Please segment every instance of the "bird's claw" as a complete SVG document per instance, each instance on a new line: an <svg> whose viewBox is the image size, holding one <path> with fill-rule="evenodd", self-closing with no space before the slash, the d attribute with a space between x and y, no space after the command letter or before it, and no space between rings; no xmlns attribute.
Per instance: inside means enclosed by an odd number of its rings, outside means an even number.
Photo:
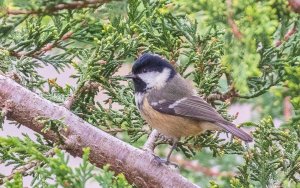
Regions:
<svg viewBox="0 0 300 188"><path fill-rule="evenodd" d="M170 165L176 167L174 168L179 168L179 166L175 163L173 163L167 160L168 159L163 159L153 154L155 160L160 164L170 166Z"/></svg>

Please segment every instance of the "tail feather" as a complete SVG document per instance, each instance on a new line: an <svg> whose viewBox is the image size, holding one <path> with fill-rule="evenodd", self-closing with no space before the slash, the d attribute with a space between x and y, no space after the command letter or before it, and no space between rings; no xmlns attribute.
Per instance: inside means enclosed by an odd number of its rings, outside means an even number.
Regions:
<svg viewBox="0 0 300 188"><path fill-rule="evenodd" d="M218 125L226 131L231 133L235 136L241 139L246 142L251 142L253 141L252 137L241 129L238 128L233 124L229 122L228 122L225 124L218 123Z"/></svg>

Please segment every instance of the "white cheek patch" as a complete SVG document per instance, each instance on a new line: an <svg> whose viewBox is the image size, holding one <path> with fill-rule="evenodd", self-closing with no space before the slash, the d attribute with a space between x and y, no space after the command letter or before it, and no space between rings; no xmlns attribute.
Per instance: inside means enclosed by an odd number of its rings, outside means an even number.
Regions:
<svg viewBox="0 0 300 188"><path fill-rule="evenodd" d="M159 88L163 86L165 86L164 85L170 76L171 70L168 68L164 68L162 72L153 71L145 73L143 73L139 74L139 76L147 85L148 90L150 88L156 87Z"/></svg>
<svg viewBox="0 0 300 188"><path fill-rule="evenodd" d="M138 75L147 85L147 88L150 88L154 86L155 84L155 79L160 73L155 71L151 71L153 72L142 73Z"/></svg>
<svg viewBox="0 0 300 188"><path fill-rule="evenodd" d="M169 78L171 73L171 70L168 68L164 68L162 72L163 73L161 73L157 76L155 80L156 80L156 83L158 87L160 87L164 85Z"/></svg>

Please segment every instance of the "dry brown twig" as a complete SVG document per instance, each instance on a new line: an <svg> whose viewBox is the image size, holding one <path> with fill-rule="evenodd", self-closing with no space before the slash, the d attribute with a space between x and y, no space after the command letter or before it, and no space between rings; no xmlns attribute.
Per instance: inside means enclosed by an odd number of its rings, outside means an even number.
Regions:
<svg viewBox="0 0 300 188"><path fill-rule="evenodd" d="M64 105L65 108L70 109L71 109L72 106L78 97L81 93L94 90L98 90L98 89L100 86L100 84L96 82L88 81L82 86L79 86L75 91L73 95L69 96L66 101L65 101L63 105Z"/></svg>
<svg viewBox="0 0 300 188"><path fill-rule="evenodd" d="M234 97L239 97L239 95L235 89L234 87L231 87L227 92L223 93L219 93L219 92L208 95L205 99L209 102L212 102L216 100L226 101L229 100L231 101Z"/></svg>
<svg viewBox="0 0 300 188"><path fill-rule="evenodd" d="M61 38L57 40L52 43L49 43L45 45L39 50L33 53L33 56L37 56L45 53L48 51L49 51L58 45L59 43L68 39L72 36L73 32L72 31L68 31L70 32L65 33ZM29 54L24 54L25 56L27 55L31 55Z"/></svg>
<svg viewBox="0 0 300 188"><path fill-rule="evenodd" d="M57 12L61 10L71 10L83 8L96 8L101 5L109 1L110 0L86 0L82 1L75 1L67 3L63 3L55 5L56 6L46 7L45 9L31 10L18 10L6 9L5 12L7 14L13 15L28 14L32 15L45 14L53 13Z"/></svg>
<svg viewBox="0 0 300 188"><path fill-rule="evenodd" d="M294 35L297 31L297 24L295 23L293 27L285 34L283 40L278 40L275 44L276 47L278 47L284 42L288 41L292 35Z"/></svg>
<svg viewBox="0 0 300 188"><path fill-rule="evenodd" d="M181 157L183 156L178 155L174 155L172 158L172 162L173 161L177 164L183 167L186 169L190 170L194 172L197 172L205 174L206 176L215 177L234 177L236 174L232 172L221 172L217 170L213 170L212 168L205 167L200 165L198 161L194 160L195 161L185 160Z"/></svg>
<svg viewBox="0 0 300 188"><path fill-rule="evenodd" d="M230 26L232 30L233 35L239 40L242 39L242 34L239 29L233 18L233 16L232 1L230 0L226 0L227 10L228 13L227 18L228 23Z"/></svg>
<svg viewBox="0 0 300 188"><path fill-rule="evenodd" d="M51 43L48 43L43 46L39 49L34 50L29 52L18 52L11 50L9 50L9 54L19 59L22 57L29 57L34 58L38 60L40 60L39 56L51 50L57 46L59 44L64 41L68 39L72 36L73 32L72 31L68 31L70 32L65 33L61 38ZM0 48L0 49L5 50L6 50L5 48L1 47Z"/></svg>

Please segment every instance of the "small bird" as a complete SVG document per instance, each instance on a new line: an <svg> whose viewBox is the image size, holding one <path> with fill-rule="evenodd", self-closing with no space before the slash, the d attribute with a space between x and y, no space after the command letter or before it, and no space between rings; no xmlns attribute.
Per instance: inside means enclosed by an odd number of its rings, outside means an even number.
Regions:
<svg viewBox="0 0 300 188"><path fill-rule="evenodd" d="M237 127L232 123L224 119L214 108L198 95L196 91L189 81L185 80L181 75L177 73L172 65L168 63L168 61L155 54L145 53L137 59L132 68L132 74L124 76L133 80L135 92L135 103L142 116L150 126L157 130L165 136L173 138L173 144L171 150L167 156L166 163L169 163L171 154L176 147L177 142L181 137L197 135L208 130L224 130L231 133L246 142L252 142L252 137Z"/></svg>

